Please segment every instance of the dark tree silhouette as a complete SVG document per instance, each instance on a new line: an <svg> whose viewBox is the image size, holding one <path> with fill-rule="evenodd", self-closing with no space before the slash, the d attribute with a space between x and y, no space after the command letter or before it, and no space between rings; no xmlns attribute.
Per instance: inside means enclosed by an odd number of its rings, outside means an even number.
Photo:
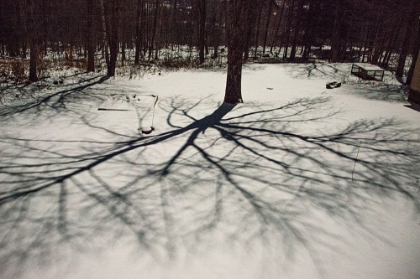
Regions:
<svg viewBox="0 0 420 279"><path fill-rule="evenodd" d="M252 10L254 1L248 0L233 0L228 3L229 32L228 39L228 59L227 80L224 101L231 104L241 103L243 102L241 88L242 69L244 45L247 24L251 23L253 19L253 14Z"/></svg>
<svg viewBox="0 0 420 279"><path fill-rule="evenodd" d="M30 39L29 38L30 56L29 77L29 81L34 82L38 80L37 71L37 62L39 54L40 29L39 22L36 18L40 13L40 10L38 6L40 4L32 0L26 0L26 11L27 29Z"/></svg>
<svg viewBox="0 0 420 279"><path fill-rule="evenodd" d="M87 28L86 32L87 36L87 47L88 55L87 72L94 72L95 68L95 55L94 26L94 7L93 0L86 0L87 12Z"/></svg>
<svg viewBox="0 0 420 279"><path fill-rule="evenodd" d="M118 57L119 49L119 32L121 20L120 21L121 15L121 1L117 0L107 0L106 3L107 3L106 8L108 15L107 33L110 52L110 57L107 72L107 76L114 76L115 74L116 66Z"/></svg>

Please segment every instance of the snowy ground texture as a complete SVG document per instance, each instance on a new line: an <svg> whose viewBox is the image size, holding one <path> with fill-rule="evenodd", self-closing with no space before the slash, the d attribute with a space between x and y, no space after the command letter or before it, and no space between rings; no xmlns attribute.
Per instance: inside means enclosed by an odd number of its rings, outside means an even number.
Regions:
<svg viewBox="0 0 420 279"><path fill-rule="evenodd" d="M325 278L420 279L420 112L406 102L404 92L388 72L384 82L362 82L349 75L351 64L301 64L245 65L243 76L243 96L245 103L234 106L222 104L226 75L225 70L175 72L146 76L142 80L109 79L81 74L79 83L64 82L28 99L0 106L0 278L295 278L304 279ZM343 81L341 88L329 90L325 88L326 81ZM138 129L152 126L156 129L150 134L143 134ZM160 98L154 110L155 95Z"/></svg>

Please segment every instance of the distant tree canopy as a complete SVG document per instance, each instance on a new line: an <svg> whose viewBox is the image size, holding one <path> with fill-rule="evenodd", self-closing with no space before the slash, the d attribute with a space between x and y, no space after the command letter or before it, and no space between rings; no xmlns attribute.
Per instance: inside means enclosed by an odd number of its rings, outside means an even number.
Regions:
<svg viewBox="0 0 420 279"><path fill-rule="evenodd" d="M30 80L36 80L36 70L37 64L47 52L66 53L69 57L77 54L88 61L86 70L94 71L95 53L101 53L107 63L109 76L114 75L117 61L124 63L127 59L124 49L135 49L135 65L145 60L159 59L159 51L165 48L174 50L185 45L196 49L198 63L204 63L205 59L217 58L222 46L229 46L229 33L233 23L229 14L229 6L234 2L239 5L252 5L252 9L238 15L247 18L241 25L241 50L244 60L263 55L278 58L284 61L307 61L314 58L328 59L332 62L359 61L373 63L396 71L397 77L405 75L404 66L409 55L416 55L420 47L420 0L268 0L250 1L240 0L157 0L2 0L0 7L0 52L1 56L26 58L30 57L31 62ZM263 47L258 52L256 47Z"/></svg>

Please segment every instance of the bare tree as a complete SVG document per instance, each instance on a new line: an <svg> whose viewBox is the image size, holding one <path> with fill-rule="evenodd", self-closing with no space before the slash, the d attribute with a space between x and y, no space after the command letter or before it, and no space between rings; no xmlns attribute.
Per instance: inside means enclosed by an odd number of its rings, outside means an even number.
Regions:
<svg viewBox="0 0 420 279"><path fill-rule="evenodd" d="M253 0L234 0L229 2L228 7L229 28L228 45L228 61L227 80L224 101L227 103L234 104L243 102L241 91L241 84L243 56L245 31L246 31L246 26L251 23L253 19L251 11L253 7L252 6Z"/></svg>
<svg viewBox="0 0 420 279"><path fill-rule="evenodd" d="M107 38L107 21L106 16L105 5L104 0L99 0L100 4L101 14L102 32L102 42L103 40L102 46L103 54L104 54L107 65L109 65L108 45Z"/></svg>
<svg viewBox="0 0 420 279"><path fill-rule="evenodd" d="M121 15L120 11L121 7L121 1L117 0L107 0L107 7L109 16L107 23L107 34L110 52L110 58L107 71L107 76L115 76L116 65L118 56L119 48L119 39L120 19Z"/></svg>
<svg viewBox="0 0 420 279"><path fill-rule="evenodd" d="M159 12L160 0L155 0L154 11L153 22L153 26L152 30L151 39L149 46L149 59L153 58L152 57L156 37L157 33L158 21Z"/></svg>
<svg viewBox="0 0 420 279"><path fill-rule="evenodd" d="M94 9L93 0L87 0L87 41L88 55L87 72L94 72L95 68L95 54L94 35L94 28L93 23Z"/></svg>
<svg viewBox="0 0 420 279"><path fill-rule="evenodd" d="M199 25L198 23L199 29L199 60L200 64L204 63L205 59L206 33L206 10L207 1L205 0L199 0L198 3Z"/></svg>
<svg viewBox="0 0 420 279"><path fill-rule="evenodd" d="M138 65L140 60L141 49L142 37L141 27L142 23L142 16L143 12L142 11L144 6L143 5L143 0L137 0L136 13L136 29L135 48L135 65Z"/></svg>
<svg viewBox="0 0 420 279"><path fill-rule="evenodd" d="M274 4L274 0L270 0L268 5L269 5L268 13L267 18L265 29L264 39L263 44L263 54L265 54L266 47L267 43L267 39L269 31L270 22L272 15L272 11Z"/></svg>
<svg viewBox="0 0 420 279"><path fill-rule="evenodd" d="M298 39L302 21L303 21L302 17L303 11L303 4L304 6L303 0L300 0L297 4L297 13L295 26L293 34L293 39L291 51L289 60L290 59L291 61L295 60L296 56L297 47Z"/></svg>
<svg viewBox="0 0 420 279"><path fill-rule="evenodd" d="M30 37L29 41L30 45L30 54L29 77L29 81L33 82L38 81L37 70L38 51L39 45L39 28L38 23L35 19L37 12L39 13L39 11L34 0L25 0L26 8L27 30Z"/></svg>

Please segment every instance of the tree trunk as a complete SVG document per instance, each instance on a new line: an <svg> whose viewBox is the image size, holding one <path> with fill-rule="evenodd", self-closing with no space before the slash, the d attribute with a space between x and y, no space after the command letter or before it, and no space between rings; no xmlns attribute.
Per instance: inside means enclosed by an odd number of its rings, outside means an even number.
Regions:
<svg viewBox="0 0 420 279"><path fill-rule="evenodd" d="M289 5L287 14L288 18L287 22L286 33L287 33L286 38L284 45L283 59L285 60L287 59L289 43L290 41L290 31L292 24L293 14L294 0L291 0Z"/></svg>
<svg viewBox="0 0 420 279"><path fill-rule="evenodd" d="M38 39L39 31L38 24L35 20L36 9L34 0L27 0L26 3L27 15L28 31L30 38L29 40L30 44L30 51L29 78L28 76L30 82L34 82L38 81L37 70L37 63L39 43L39 37Z"/></svg>
<svg viewBox="0 0 420 279"><path fill-rule="evenodd" d="M265 31L263 45L263 54L265 54L265 52L267 41L268 33L269 29L270 21L272 14L272 10L274 2L274 0L268 0L270 1L269 6L268 14L265 29Z"/></svg>
<svg viewBox="0 0 420 279"><path fill-rule="evenodd" d="M407 76L406 84L409 85L410 85L412 80L417 59L419 59L418 57L420 49L420 26L418 21L417 23L417 30L416 39L413 51L412 60L412 62L408 73Z"/></svg>
<svg viewBox="0 0 420 279"><path fill-rule="evenodd" d="M243 101L241 91L241 84L243 56L245 28L246 24L250 24L251 20L251 4L253 0L233 0L229 2L228 9L229 26L228 49L228 59L227 80L224 101L231 104L242 103Z"/></svg>
<svg viewBox="0 0 420 279"><path fill-rule="evenodd" d="M281 25L283 13L286 1L283 1L282 7L280 12L278 13L277 18L277 23L275 28L275 32L273 36L270 49L270 53L272 53L274 47L275 47L277 41L278 35L279 37L279 32Z"/></svg>
<svg viewBox="0 0 420 279"><path fill-rule="evenodd" d="M253 24L249 24L247 28L245 40L244 45L244 55L243 59L244 61L248 61L249 57L249 52L251 44L251 40L253 28L254 28Z"/></svg>
<svg viewBox="0 0 420 279"><path fill-rule="evenodd" d="M259 10L258 15L258 19L256 23L256 27L255 44L254 57L257 57L257 53L259 45L259 40L260 24L262 12L263 3L258 6Z"/></svg>
<svg viewBox="0 0 420 279"><path fill-rule="evenodd" d="M396 71L396 76L400 78L402 78L403 77L405 64L408 52L410 37L411 26L414 21L415 23L416 17L416 12L413 10L410 16L408 21L406 23L406 28L403 42L399 56L398 63Z"/></svg>
<svg viewBox="0 0 420 279"><path fill-rule="evenodd" d="M105 60L108 67L109 67L109 62L108 47L107 36L108 30L107 25L107 21L105 9L104 0L99 0L100 4L101 12L102 30L102 34L103 46L102 44L103 52L103 56L105 56Z"/></svg>
<svg viewBox="0 0 420 279"><path fill-rule="evenodd" d="M32 38L30 41L30 56L29 75L29 80L30 82L34 82L38 81L37 72L37 67L38 47L38 42L37 38Z"/></svg>
<svg viewBox="0 0 420 279"><path fill-rule="evenodd" d="M298 4L298 12L295 29L294 28L293 41L290 56L290 61L294 61L296 56L297 42L301 25L302 20L303 6L303 0L301 0Z"/></svg>
<svg viewBox="0 0 420 279"><path fill-rule="evenodd" d="M107 76L115 76L116 65L118 56L119 48L119 35L120 13L120 0L112 0L109 7L110 12L110 16L108 28L108 40L110 51L110 58L108 67L107 72Z"/></svg>
<svg viewBox="0 0 420 279"><path fill-rule="evenodd" d="M331 56L330 60L334 63L337 62L339 53L340 52L341 44L340 39L341 41L340 34L341 24L342 18L340 17L341 13L341 0L336 0L335 3L334 18L334 22L332 38L331 49Z"/></svg>
<svg viewBox="0 0 420 279"><path fill-rule="evenodd" d="M142 13L143 5L142 0L138 0L137 2L136 21L136 30L135 55L135 65L138 65L140 60L141 50L142 36L141 29L141 25Z"/></svg>
<svg viewBox="0 0 420 279"><path fill-rule="evenodd" d="M88 51L88 55L87 72L94 72L94 67L95 47L93 37L94 37L93 26L93 20L92 18L94 14L93 13L93 0L87 0L87 32L88 36L87 41L88 47L87 45Z"/></svg>
<svg viewBox="0 0 420 279"><path fill-rule="evenodd" d="M215 4L211 2L210 1L211 7L211 12L209 20L209 26L208 33L210 36L210 40L212 44L213 48L213 53L212 58L215 59L218 57L218 48L220 40L220 34L217 15L217 8Z"/></svg>
<svg viewBox="0 0 420 279"><path fill-rule="evenodd" d="M199 0L198 6L199 14L199 64L203 64L205 60L205 39L206 33L205 29L206 23L206 0Z"/></svg>
<svg viewBox="0 0 420 279"><path fill-rule="evenodd" d="M304 51L302 57L303 60L306 61L309 59L311 51L311 47L312 43L313 35L312 35L314 24L312 21L315 7L314 6L316 2L312 0L310 0L309 3L309 7L308 16L306 20L304 38Z"/></svg>
<svg viewBox="0 0 420 279"><path fill-rule="evenodd" d="M157 27L159 11L159 0L156 0L155 3L155 9L153 25L152 34L150 35L152 35L149 47L149 59L151 59L155 42L155 38L157 31Z"/></svg>
<svg viewBox="0 0 420 279"><path fill-rule="evenodd" d="M395 49L395 48L399 33L400 33L401 29L403 26L400 24L396 22L395 23L396 26L394 26L392 35L390 39L389 40L385 55L381 63L381 66L386 69L388 68L389 62L392 54Z"/></svg>
<svg viewBox="0 0 420 279"><path fill-rule="evenodd" d="M122 37L121 48L121 66L124 67L126 59L126 43L124 37L125 39L124 33ZM124 28L123 29L124 31Z"/></svg>

